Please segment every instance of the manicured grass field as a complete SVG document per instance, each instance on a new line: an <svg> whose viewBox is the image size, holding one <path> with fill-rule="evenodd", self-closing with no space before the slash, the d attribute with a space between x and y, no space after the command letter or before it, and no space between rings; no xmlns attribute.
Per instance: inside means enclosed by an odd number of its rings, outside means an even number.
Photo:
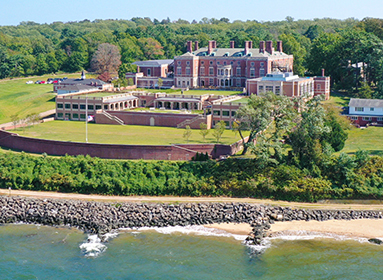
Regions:
<svg viewBox="0 0 383 280"><path fill-rule="evenodd" d="M338 107L347 107L349 103L350 99L350 97L348 97L336 92L331 92L330 99L326 101L323 102L326 104L332 104Z"/></svg>
<svg viewBox="0 0 383 280"><path fill-rule="evenodd" d="M352 154L359 150L357 149L366 150L371 154L378 154L383 153L383 127L370 127L363 129L353 127L349 132L348 140L346 141L345 146L341 152L346 152L344 153Z"/></svg>
<svg viewBox="0 0 383 280"><path fill-rule="evenodd" d="M136 126L104 125L100 124L88 123L88 141L91 143L118 144L130 144L153 145L165 145L181 143L187 143L183 136L185 129L181 129L164 127ZM43 123L29 128L16 130L15 132L23 136L53 140L80 142L85 142L85 123L76 121L53 121L51 122ZM225 144L232 144L241 138L230 130L226 130L221 139L220 143ZM203 139L198 130L193 130L188 143L195 144L204 143ZM211 130L206 139L206 143L216 143ZM245 136L249 135L245 133Z"/></svg>
<svg viewBox="0 0 383 280"><path fill-rule="evenodd" d="M0 80L0 124L12 121L11 120L11 115L18 114L19 118L23 118L30 114L41 113L55 108L55 97L56 95L53 91L53 84L34 84L35 81L40 80L46 80L51 77L60 78L64 77L73 78L79 77L80 74L76 74L63 74L54 76L52 75L45 75L40 77L15 79L13 80ZM26 84L27 81L33 81L33 84Z"/></svg>

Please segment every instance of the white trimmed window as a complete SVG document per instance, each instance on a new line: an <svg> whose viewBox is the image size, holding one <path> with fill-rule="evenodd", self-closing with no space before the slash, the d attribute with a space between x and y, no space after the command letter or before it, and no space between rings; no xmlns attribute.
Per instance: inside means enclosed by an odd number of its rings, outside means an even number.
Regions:
<svg viewBox="0 0 383 280"><path fill-rule="evenodd" d="M209 75L212 75L210 76L214 75L214 71L213 67L210 67L209 70Z"/></svg>
<svg viewBox="0 0 383 280"><path fill-rule="evenodd" d="M190 67L186 67L186 75L190 75L191 72Z"/></svg>
<svg viewBox="0 0 383 280"><path fill-rule="evenodd" d="M178 67L177 70L177 75L181 75L181 67Z"/></svg>
<svg viewBox="0 0 383 280"><path fill-rule="evenodd" d="M202 67L200 69L200 75L203 76L205 75L205 69L206 68Z"/></svg>
<svg viewBox="0 0 383 280"><path fill-rule="evenodd" d="M151 69L147 69L147 76L151 76Z"/></svg>
<svg viewBox="0 0 383 280"><path fill-rule="evenodd" d="M363 121L371 121L371 117L363 117L363 119L362 117Z"/></svg>
<svg viewBox="0 0 383 280"><path fill-rule="evenodd" d="M378 116L377 121L383 121L383 117L379 117Z"/></svg>
<svg viewBox="0 0 383 280"><path fill-rule="evenodd" d="M358 120L358 117L356 116L351 116L351 120Z"/></svg>
<svg viewBox="0 0 383 280"><path fill-rule="evenodd" d="M374 107L370 107L370 111L374 111Z"/></svg>
<svg viewBox="0 0 383 280"><path fill-rule="evenodd" d="M364 107L355 107L355 111L360 112L364 112Z"/></svg>
<svg viewBox="0 0 383 280"><path fill-rule="evenodd" d="M255 77L255 68L250 68L250 77Z"/></svg>
<svg viewBox="0 0 383 280"><path fill-rule="evenodd" d="M261 77L265 76L265 69L264 68L260 68L259 72L259 76Z"/></svg>

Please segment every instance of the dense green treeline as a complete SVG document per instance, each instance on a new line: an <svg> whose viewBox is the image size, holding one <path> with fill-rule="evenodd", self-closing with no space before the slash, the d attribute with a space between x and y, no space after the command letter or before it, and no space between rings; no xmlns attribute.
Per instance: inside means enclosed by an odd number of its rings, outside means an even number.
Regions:
<svg viewBox="0 0 383 280"><path fill-rule="evenodd" d="M223 196L270 198L294 201L316 201L320 199L340 198L360 198L364 199L375 198L383 199L383 158L379 156L370 157L367 153L360 151L352 156L344 154L332 157L322 168L325 175L313 175L308 169L301 169L293 165L282 164L278 166L260 168L254 159L229 159L223 162L208 161L204 162L132 161L106 160L85 156L55 158L43 156L33 156L26 154L5 153L0 155L0 187L17 189L68 192L88 194L127 195Z"/></svg>

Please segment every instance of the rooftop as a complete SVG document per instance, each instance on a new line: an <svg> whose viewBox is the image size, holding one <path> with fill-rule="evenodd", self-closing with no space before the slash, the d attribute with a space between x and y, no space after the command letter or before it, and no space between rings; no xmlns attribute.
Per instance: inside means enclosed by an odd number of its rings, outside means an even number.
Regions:
<svg viewBox="0 0 383 280"><path fill-rule="evenodd" d="M351 98L350 102L349 103L349 107L383 107L383 100L379 99L363 99Z"/></svg>
<svg viewBox="0 0 383 280"><path fill-rule="evenodd" d="M139 61L138 61L131 63L140 67L157 66L163 65L167 65L172 64L174 60L172 59L166 59L164 60L157 60Z"/></svg>
<svg viewBox="0 0 383 280"><path fill-rule="evenodd" d="M208 48L206 47L202 47L204 48L200 48L192 53L193 54L197 56L206 56L227 57L265 57L280 56L284 56L288 57L290 55L284 54L286 53L276 51L274 50L273 54L267 53L268 52L261 53L258 48L252 48L248 50L248 54L246 56L245 53L244 48L214 48L213 47L212 52L209 56L208 52ZM185 54L181 56L190 56L190 52Z"/></svg>

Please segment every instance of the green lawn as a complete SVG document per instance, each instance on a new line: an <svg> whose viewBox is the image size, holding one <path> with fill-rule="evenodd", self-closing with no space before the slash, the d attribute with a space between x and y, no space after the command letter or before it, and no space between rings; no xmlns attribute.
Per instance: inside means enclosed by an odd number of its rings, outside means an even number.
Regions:
<svg viewBox="0 0 383 280"><path fill-rule="evenodd" d="M330 99L324 102L326 104L332 104L338 107L347 107L349 103L350 99L350 97L348 97L336 92L331 92Z"/></svg>
<svg viewBox="0 0 383 280"><path fill-rule="evenodd" d="M55 108L55 97L56 95L53 91L53 84L25 84L28 81L46 80L51 77L58 78L66 77L71 78L79 77L78 73L74 74L63 74L55 76L51 75L46 75L39 77L15 79L13 80L0 80L0 123L11 122L11 115L18 114L20 118L23 118L30 114L41 113Z"/></svg>
<svg viewBox="0 0 383 280"><path fill-rule="evenodd" d="M371 154L376 154L383 153L383 127L370 127L363 129L353 127L349 132L348 140L346 142L345 146L341 152L346 152L344 153L352 154L359 150L357 149L366 150Z"/></svg>
<svg viewBox="0 0 383 280"><path fill-rule="evenodd" d="M185 129L181 129L164 127L136 126L104 125L100 124L88 123L88 141L91 143L118 144L130 144L153 145L166 145L180 143L187 143L183 136ZM16 130L15 132L23 136L56 140L78 142L85 142L85 123L76 121L53 121L51 122L43 123L29 128ZM231 144L241 139L237 136L230 130L226 130L221 139L220 143L225 144ZM204 143L203 139L198 130L192 130L192 134L188 142L192 144ZM206 139L206 143L215 143L211 130Z"/></svg>

